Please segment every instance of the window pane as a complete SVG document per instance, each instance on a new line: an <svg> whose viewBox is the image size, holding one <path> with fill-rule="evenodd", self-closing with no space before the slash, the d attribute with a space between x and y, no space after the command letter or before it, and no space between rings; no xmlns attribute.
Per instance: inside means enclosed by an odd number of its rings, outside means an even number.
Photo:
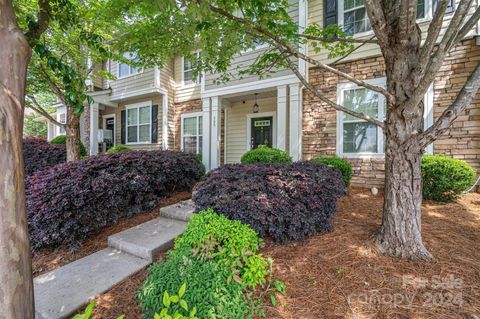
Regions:
<svg viewBox="0 0 480 319"><path fill-rule="evenodd" d="M191 71L187 71L185 72L184 73L184 82L192 82L193 80L193 72Z"/></svg>
<svg viewBox="0 0 480 319"><path fill-rule="evenodd" d="M127 130L127 140L129 143L133 143L137 142L137 126L132 126L134 127L128 127Z"/></svg>
<svg viewBox="0 0 480 319"><path fill-rule="evenodd" d="M139 142L150 142L150 125L148 124L146 125L140 125L139 128Z"/></svg>
<svg viewBox="0 0 480 319"><path fill-rule="evenodd" d="M355 6L355 0L345 0L344 3L344 10L348 10L354 8Z"/></svg>
<svg viewBox="0 0 480 319"><path fill-rule="evenodd" d="M184 151L190 153L196 153L197 151L197 144L196 146L197 141L197 137L184 137Z"/></svg>
<svg viewBox="0 0 480 319"><path fill-rule="evenodd" d="M417 19L420 19L425 17L425 0L419 0L417 6Z"/></svg>
<svg viewBox="0 0 480 319"><path fill-rule="evenodd" d="M371 153L377 153L377 129L375 125L364 122L359 123L344 123L343 132L343 153L358 153L362 152Z"/></svg>
<svg viewBox="0 0 480 319"><path fill-rule="evenodd" d="M348 90L344 91L344 103L345 107L355 111L363 113L372 117L378 118L378 108L379 100L378 93L363 88L359 89ZM355 120L359 119L350 115L344 114L344 121Z"/></svg>
<svg viewBox="0 0 480 319"><path fill-rule="evenodd" d="M119 77L121 77L126 76L130 74L130 68L128 64L120 63L119 64Z"/></svg>
<svg viewBox="0 0 480 319"><path fill-rule="evenodd" d="M198 118L199 125L197 126L199 126L199 130L198 134L201 135L203 134L203 118L204 117L200 116Z"/></svg>
<svg viewBox="0 0 480 319"><path fill-rule="evenodd" d="M127 112L127 125L137 125L138 123L138 109L136 108L132 108L134 109L128 109Z"/></svg>
<svg viewBox="0 0 480 319"><path fill-rule="evenodd" d="M184 122L183 133L185 136L196 136L197 134L197 128L196 117L191 117L189 118L184 118Z"/></svg>
<svg viewBox="0 0 480 319"><path fill-rule="evenodd" d="M146 106L144 107L140 107L139 110L139 124L150 124L151 122L151 113L150 106Z"/></svg>

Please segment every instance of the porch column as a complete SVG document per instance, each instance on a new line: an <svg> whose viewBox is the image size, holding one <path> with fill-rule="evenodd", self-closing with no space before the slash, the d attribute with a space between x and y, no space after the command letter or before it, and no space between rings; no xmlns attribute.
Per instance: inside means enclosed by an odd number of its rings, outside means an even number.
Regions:
<svg viewBox="0 0 480 319"><path fill-rule="evenodd" d="M90 105L90 137L89 141L90 141L89 149L90 155L94 155L98 154L98 140L99 118L99 105L98 103L94 103Z"/></svg>
<svg viewBox="0 0 480 319"><path fill-rule="evenodd" d="M286 135L287 129L286 131L287 125L287 85L277 86L277 133L276 131L277 137L276 142L277 148L286 151Z"/></svg>
<svg viewBox="0 0 480 319"><path fill-rule="evenodd" d="M211 150L210 165L210 169L214 169L220 166L220 154L221 122L221 109L220 100L218 96L211 98L211 109L212 113L211 118Z"/></svg>
<svg viewBox="0 0 480 319"><path fill-rule="evenodd" d="M203 141L202 150L202 160L206 170L210 170L210 98L204 98L202 101L202 109L203 113L202 122L203 129L202 134Z"/></svg>
<svg viewBox="0 0 480 319"><path fill-rule="evenodd" d="M302 99L300 85L298 84L289 84L290 94L290 98L289 129L289 152L295 162L302 158Z"/></svg>

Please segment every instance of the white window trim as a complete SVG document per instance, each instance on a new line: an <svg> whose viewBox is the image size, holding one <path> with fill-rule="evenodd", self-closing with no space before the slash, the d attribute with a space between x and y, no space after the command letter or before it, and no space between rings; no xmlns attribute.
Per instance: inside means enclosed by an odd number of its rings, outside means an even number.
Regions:
<svg viewBox="0 0 480 319"><path fill-rule="evenodd" d="M144 67L138 68L140 70L136 73L131 73L132 66L126 63L125 63L118 61L117 62L117 79L123 79L137 75L142 74L143 74L144 70ZM128 75L120 76L120 66L121 64L125 64L129 66L129 73Z"/></svg>
<svg viewBox="0 0 480 319"><path fill-rule="evenodd" d="M196 122L197 130L197 147L196 154L202 154L202 151L199 146L199 138L203 138L203 129L201 132L199 129L199 123L198 118L202 118L202 125L204 125L203 122L203 112L194 112L190 113L185 113L181 114L181 150L184 151L184 119L189 118L197 118L197 124ZM202 148L203 146L203 139L202 141Z"/></svg>
<svg viewBox="0 0 480 319"><path fill-rule="evenodd" d="M153 102L151 101L146 101L144 102L143 102L127 105L125 107L126 112L125 117L125 145L141 145L152 144L151 141L151 135L153 120L151 115L152 113L152 106ZM131 109L138 109L141 107L146 107L144 106L149 106L150 112L150 123L149 138L148 142L138 142L139 134L139 124L135 125L130 125L133 126L137 126L137 142L128 142L128 110Z"/></svg>
<svg viewBox="0 0 480 319"><path fill-rule="evenodd" d="M377 147L378 153L343 153L343 112L337 110L336 119L336 153L339 157L352 158L367 158L378 157L382 158L385 156L384 151L384 135L382 129L377 129L377 139L378 143ZM424 106L425 110L424 115L424 121L426 128L430 127L433 123L434 119L434 88L433 83L428 89L424 97ZM347 83L341 83L337 85L337 102L339 105L343 105L343 97L344 99L343 91L362 88L362 87L349 82ZM386 78L384 77L367 80L364 82L381 87L385 87L386 83ZM379 119L384 120L386 113L386 106L379 109ZM426 147L426 154L433 154L433 143ZM382 94L378 93L379 97L379 103L385 103L385 98Z"/></svg>
<svg viewBox="0 0 480 319"><path fill-rule="evenodd" d="M67 113L62 112L57 114L57 121L62 124L66 124L67 118ZM57 132L56 136L65 135L66 135L66 129L59 126L55 126L57 127ZM65 116L65 120L63 121L61 120L61 116L63 115ZM62 131L63 129L63 133Z"/></svg>
<svg viewBox="0 0 480 319"><path fill-rule="evenodd" d="M105 131L106 127L106 120L112 118L114 119L114 128L113 135L114 143L113 147L117 145L117 139L116 135L117 127L116 118L116 114L114 113L110 113L112 114L108 114L102 115L102 126Z"/></svg>
<svg viewBox="0 0 480 319"><path fill-rule="evenodd" d="M417 23L422 23L430 21L433 17L433 5L432 0L425 0L425 13L424 18L417 19ZM337 13L338 21L338 25L343 28L344 22L344 0L339 0L338 3ZM355 38L360 38L370 36L374 34L374 30L371 30L363 32L359 33L356 33L352 35Z"/></svg>
<svg viewBox="0 0 480 319"><path fill-rule="evenodd" d="M190 88L195 87L201 85L201 82L203 81L203 77L200 73L198 76L198 82L193 81L186 83L185 80L185 57L183 56L181 56L181 87L184 88ZM198 57L200 53L199 49L198 51L192 52Z"/></svg>
<svg viewBox="0 0 480 319"><path fill-rule="evenodd" d="M275 149L277 146L277 139L276 141L277 133L277 129L276 125L277 119L277 112L263 112L261 113L253 113L247 114L246 119L247 134L246 145L246 151L251 150L251 120L254 118L268 117L272 117L272 122L273 120L272 127L272 145Z"/></svg>

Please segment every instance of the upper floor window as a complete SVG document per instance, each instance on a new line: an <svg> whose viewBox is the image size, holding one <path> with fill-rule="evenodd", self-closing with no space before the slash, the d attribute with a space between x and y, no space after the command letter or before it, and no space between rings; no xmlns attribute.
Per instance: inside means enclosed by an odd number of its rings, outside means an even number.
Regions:
<svg viewBox="0 0 480 319"><path fill-rule="evenodd" d="M144 104L138 104L127 106L126 112L127 124L126 130L127 132L127 144L142 143L150 143L151 139L152 115L152 108L151 103Z"/></svg>
<svg viewBox="0 0 480 319"><path fill-rule="evenodd" d="M201 79L200 80L200 75L194 76L194 62L191 60L185 57L183 57L183 77L182 81L184 85L191 85L200 83ZM200 52L195 52L195 56L198 60L200 57Z"/></svg>
<svg viewBox="0 0 480 319"><path fill-rule="evenodd" d="M119 78L131 75L137 74L142 72L142 68L132 66L128 64L120 62L118 62L118 76ZM124 53L123 56L127 60L135 62L137 59L133 54L129 53Z"/></svg>

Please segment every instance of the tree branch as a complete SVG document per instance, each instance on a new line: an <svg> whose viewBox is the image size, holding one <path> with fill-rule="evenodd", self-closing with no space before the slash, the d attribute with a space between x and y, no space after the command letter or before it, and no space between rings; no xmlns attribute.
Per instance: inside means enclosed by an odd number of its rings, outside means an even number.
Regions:
<svg viewBox="0 0 480 319"><path fill-rule="evenodd" d="M473 29L480 19L480 6L479 6L472 15L462 27L457 34L457 36L455 40L455 44L461 41L467 34L469 32Z"/></svg>
<svg viewBox="0 0 480 319"><path fill-rule="evenodd" d="M428 28L427 35L426 39L420 53L420 66L425 67L429 58L438 39L438 35L439 35L442 28L443 20L447 6L449 0L441 0L433 18Z"/></svg>
<svg viewBox="0 0 480 319"><path fill-rule="evenodd" d="M379 41L380 46L387 46L389 41L388 36L389 32L387 32L388 24L383 11L382 1L378 0L365 0L365 7L373 30Z"/></svg>
<svg viewBox="0 0 480 319"><path fill-rule="evenodd" d="M346 38L332 37L322 37L314 36L306 34L297 34L297 36L302 37L306 39L321 42L329 42L327 43L336 42L357 43L366 44L364 43L377 44L378 46L379 41L371 38L369 39Z"/></svg>
<svg viewBox="0 0 480 319"><path fill-rule="evenodd" d="M324 95L309 82L305 78L299 71L297 67L288 56L287 52L283 51L283 56L289 67L296 75L304 86L317 97L322 101L326 103L333 108L338 111L340 111L355 117L362 119L383 129L385 128L385 123L362 113L354 111L336 103L332 101Z"/></svg>
<svg viewBox="0 0 480 319"><path fill-rule="evenodd" d="M42 116L46 118L54 124L60 127L65 127L65 125L59 122L50 115L40 104L33 95L27 95L28 99L30 103L29 103L28 107L32 109L36 112Z"/></svg>
<svg viewBox="0 0 480 319"><path fill-rule="evenodd" d="M303 60L313 65L344 78L358 85L381 94L385 96L390 103L394 103L395 97L386 90L384 88L373 85L357 79L350 75L314 59L304 54L282 39L268 31L255 25L250 21L246 19L232 15L232 14L220 8L210 5L211 10L229 19L240 23L265 36L278 44L277 47L280 47L282 51L286 51L295 57Z"/></svg>
<svg viewBox="0 0 480 319"><path fill-rule="evenodd" d="M454 121L466 108L471 102L477 93L480 87L480 65L477 65L476 69L471 74L455 100L442 114L432 126L419 135L419 141L423 148L424 147L433 142L437 137L445 132L451 125Z"/></svg>
<svg viewBox="0 0 480 319"><path fill-rule="evenodd" d="M30 45L39 39L41 35L47 28L50 21L50 9L51 9L49 0L38 0L39 9L38 18L36 22L32 24L30 28L27 31L25 35Z"/></svg>

